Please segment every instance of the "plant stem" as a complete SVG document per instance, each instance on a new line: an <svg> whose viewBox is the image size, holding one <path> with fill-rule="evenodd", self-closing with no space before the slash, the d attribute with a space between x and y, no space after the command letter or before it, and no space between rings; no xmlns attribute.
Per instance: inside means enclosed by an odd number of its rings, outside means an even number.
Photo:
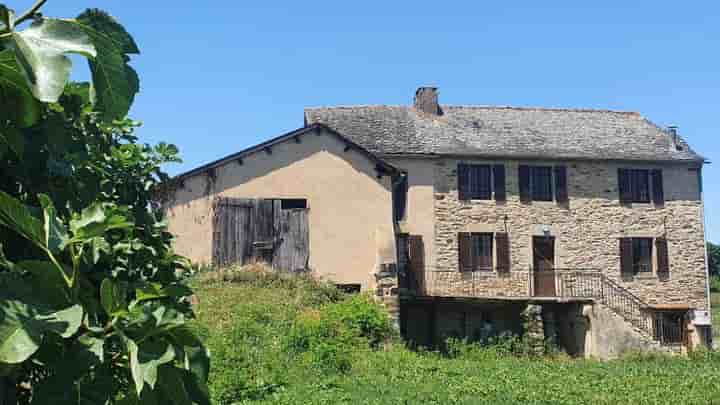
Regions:
<svg viewBox="0 0 720 405"><path fill-rule="evenodd" d="M46 0L37 0L35 4L27 11L18 17L14 22L15 26L19 25L23 22L35 16L40 8L48 1Z"/></svg>

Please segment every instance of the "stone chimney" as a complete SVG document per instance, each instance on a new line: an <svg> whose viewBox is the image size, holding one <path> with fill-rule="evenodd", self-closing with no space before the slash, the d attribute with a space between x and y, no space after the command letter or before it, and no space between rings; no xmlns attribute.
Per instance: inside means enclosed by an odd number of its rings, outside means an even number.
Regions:
<svg viewBox="0 0 720 405"><path fill-rule="evenodd" d="M415 93L414 104L414 108L418 111L428 114L436 115L440 115L441 111L438 102L438 93L436 87L419 87Z"/></svg>

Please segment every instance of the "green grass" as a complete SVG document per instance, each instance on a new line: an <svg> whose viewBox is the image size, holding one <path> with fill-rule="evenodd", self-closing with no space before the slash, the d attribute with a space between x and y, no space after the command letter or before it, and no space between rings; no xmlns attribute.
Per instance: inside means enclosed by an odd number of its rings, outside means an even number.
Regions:
<svg viewBox="0 0 720 405"><path fill-rule="evenodd" d="M713 334L715 338L715 341L720 341L720 292L711 293L711 307L713 327Z"/></svg>
<svg viewBox="0 0 720 405"><path fill-rule="evenodd" d="M522 358L499 354L494 350L468 346L455 359L433 352L415 352L408 350L396 339L379 346L373 346L355 336L345 340L343 333L327 335L328 331L344 329L342 325L316 333L328 313L356 311L355 307L334 303L343 298L330 287L305 280L230 275L195 284L199 300L197 327L213 355L210 385L214 403L223 404L463 404L704 404L720 399L720 356L716 353L706 353L691 358L658 356L629 358L607 362L569 359L563 356L542 359ZM304 332L316 337L307 352L289 349L299 347ZM348 366L334 367L335 363Z"/></svg>

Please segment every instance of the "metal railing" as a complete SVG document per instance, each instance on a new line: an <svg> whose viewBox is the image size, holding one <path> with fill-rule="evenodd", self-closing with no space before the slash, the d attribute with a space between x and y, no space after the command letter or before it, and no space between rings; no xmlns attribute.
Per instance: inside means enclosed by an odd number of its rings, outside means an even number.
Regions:
<svg viewBox="0 0 720 405"><path fill-rule="evenodd" d="M648 336L664 344L676 344L684 339L684 322L669 318L666 314L651 309L648 304L631 292L596 269L556 269L549 271L512 271L508 272L486 271L461 272L457 271L432 271L407 274L406 286L412 293L422 296L495 298L500 297L584 298L591 299L602 304Z"/></svg>

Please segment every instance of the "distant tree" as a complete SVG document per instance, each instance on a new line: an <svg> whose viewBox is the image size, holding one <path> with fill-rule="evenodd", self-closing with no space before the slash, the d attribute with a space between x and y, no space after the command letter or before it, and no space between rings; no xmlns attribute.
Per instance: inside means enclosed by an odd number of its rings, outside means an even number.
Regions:
<svg viewBox="0 0 720 405"><path fill-rule="evenodd" d="M720 245L713 244L713 243L708 241L707 244L708 260L708 264L710 275L720 277Z"/></svg>

